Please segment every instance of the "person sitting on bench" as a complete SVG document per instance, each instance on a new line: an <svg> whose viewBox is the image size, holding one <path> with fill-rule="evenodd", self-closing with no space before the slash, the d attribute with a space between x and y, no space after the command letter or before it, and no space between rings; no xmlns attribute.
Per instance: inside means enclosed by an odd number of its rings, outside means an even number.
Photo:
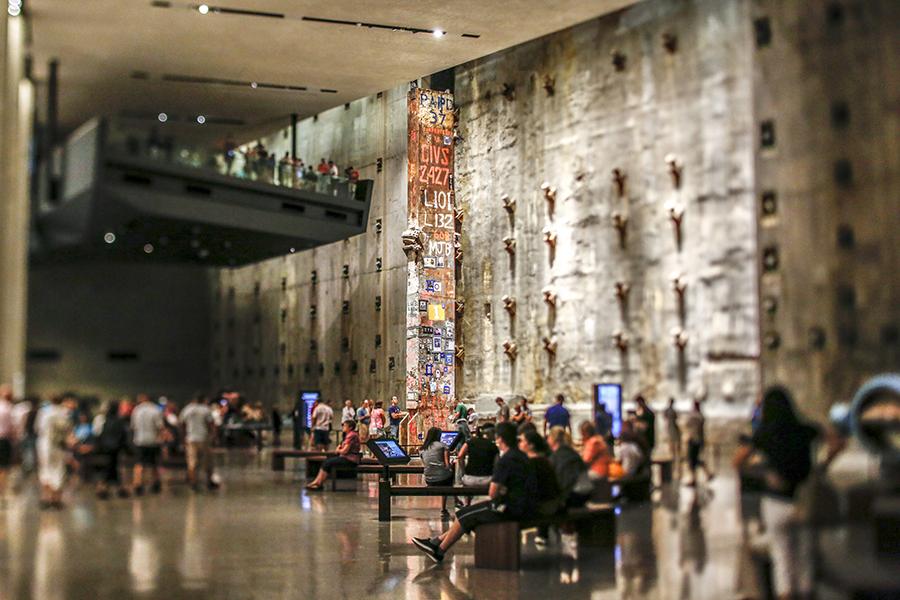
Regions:
<svg viewBox="0 0 900 600"><path fill-rule="evenodd" d="M338 468L350 468L355 467L359 464L361 456L359 435L356 432L356 421L346 421L342 423L342 429L344 434L344 438L337 450L339 456L333 456L326 459L323 463L315 479L305 487L309 490L321 490L324 482L332 471Z"/></svg>
<svg viewBox="0 0 900 600"><path fill-rule="evenodd" d="M457 462L460 467L462 485L471 487L486 486L490 484L493 468L499 453L495 442L494 425L490 423L479 428L478 435L471 438L461 446L457 456ZM457 501L457 508L462 506L461 502Z"/></svg>
<svg viewBox="0 0 900 600"><path fill-rule="evenodd" d="M550 429L547 442L552 452L550 460L554 467L566 507L576 507L583 506L588 500L593 489L593 485L587 473L588 468L572 445L572 438L565 429L559 426L555 426Z"/></svg>
<svg viewBox="0 0 900 600"><path fill-rule="evenodd" d="M494 468L488 494L491 500L473 504L457 511L455 520L445 534L430 538L412 538L411 542L420 549L433 561L437 563L442 561L446 552L466 533L473 531L478 525L511 520L520 520L533 514L537 487L534 471L526 455L517 448L517 438L516 425L504 421L496 427L496 442L500 452L500 457Z"/></svg>
<svg viewBox="0 0 900 600"><path fill-rule="evenodd" d="M536 430L529 430L518 435L518 448L528 456L529 462L534 470L537 484L536 507L536 513L541 516L551 516L559 512L564 508L560 487L553 467L546 455L550 451L543 437ZM547 545L549 527L543 526L538 529L538 534L535 539L535 543L539 548Z"/></svg>
<svg viewBox="0 0 900 600"><path fill-rule="evenodd" d="M421 458L424 466L423 473L426 486L452 486L454 482L453 471L450 466L449 456L450 452L448 446L441 442L441 428L431 427L428 431L420 451ZM441 515L447 515L446 505L447 497L443 495Z"/></svg>

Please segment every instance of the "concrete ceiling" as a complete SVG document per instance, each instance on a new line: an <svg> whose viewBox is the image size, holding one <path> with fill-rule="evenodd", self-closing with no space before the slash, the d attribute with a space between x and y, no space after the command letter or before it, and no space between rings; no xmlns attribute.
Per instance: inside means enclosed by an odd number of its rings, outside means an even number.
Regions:
<svg viewBox="0 0 900 600"><path fill-rule="evenodd" d="M222 136L227 131L245 138L286 125L291 113L307 116L622 8L636 0L376 0L209 0L210 13L201 15L196 2L136 0L29 0L26 5L31 22L36 78L44 80L51 57L60 60L60 123L68 130L96 115L140 115L148 125L159 111L171 116L169 123L197 137ZM448 32L442 38L415 32L312 21L309 17L431 30L438 28ZM193 83L164 80L169 76L227 80L235 83ZM284 16L277 18L222 11L260 11ZM303 87L307 90L267 89L263 84ZM198 113L208 117L208 124L200 126L194 122ZM234 122L217 124L218 118Z"/></svg>

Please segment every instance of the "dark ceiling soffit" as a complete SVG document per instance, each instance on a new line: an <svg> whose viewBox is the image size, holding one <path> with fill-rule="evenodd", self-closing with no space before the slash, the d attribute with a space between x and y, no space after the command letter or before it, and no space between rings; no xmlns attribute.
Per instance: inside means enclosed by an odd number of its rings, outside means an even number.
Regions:
<svg viewBox="0 0 900 600"><path fill-rule="evenodd" d="M126 110L118 112L118 116L125 119L144 120L158 121L158 113L144 112ZM205 115L205 124L220 124L227 125L242 126L248 124L243 119L228 117L221 117ZM189 123L195 123L195 116L184 116L183 118L171 113L167 113L167 122L174 122L183 121Z"/></svg>
<svg viewBox="0 0 900 600"><path fill-rule="evenodd" d="M247 9L223 7L212 5L207 5L210 13L226 14L255 17L281 19L285 19L285 14L273 12ZM151 0L151 6L157 8L173 8L173 2L166 0ZM187 6L192 9L197 9L200 4L188 4Z"/></svg>
<svg viewBox="0 0 900 600"><path fill-rule="evenodd" d="M244 80L236 80L221 78L197 76L177 74L163 74L161 77L162 81L174 83L182 83L206 85L218 85L238 87L249 87L259 89L277 90L286 91L309 91L316 92L317 90L308 86L283 84L264 82L256 82ZM320 88L317 92L324 93L337 93L337 90L326 88Z"/></svg>
<svg viewBox="0 0 900 600"><path fill-rule="evenodd" d="M326 18L320 17L305 16L301 18L304 21L322 24L358 27L387 30L396 32L417 33L424 33L431 34L435 30L396 25L347 20ZM480 38L480 34L475 34L465 33L460 37L471 38Z"/></svg>

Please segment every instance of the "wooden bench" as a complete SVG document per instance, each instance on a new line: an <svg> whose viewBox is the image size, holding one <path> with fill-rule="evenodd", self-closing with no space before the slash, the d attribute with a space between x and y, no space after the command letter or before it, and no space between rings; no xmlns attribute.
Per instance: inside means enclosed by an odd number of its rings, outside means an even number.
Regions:
<svg viewBox="0 0 900 600"><path fill-rule="evenodd" d="M285 471L285 458L303 458L336 456L335 452L312 451L308 451L292 449L282 449L280 448L272 451L272 471Z"/></svg>
<svg viewBox="0 0 900 600"><path fill-rule="evenodd" d="M475 568L518 571L521 560L522 532L535 527L568 524L574 524L580 545L589 546L614 547L616 542L616 525L614 505L608 503L586 507L570 509L566 512L550 516L530 518L520 521L505 521L480 525L475 528Z"/></svg>
<svg viewBox="0 0 900 600"><path fill-rule="evenodd" d="M388 523L391 519L391 499L395 496L430 497L461 496L486 496L488 492L488 486L467 487L463 486L393 486L391 481L393 472L385 472L383 468L379 478L378 493L378 521ZM392 471L398 467L390 467Z"/></svg>

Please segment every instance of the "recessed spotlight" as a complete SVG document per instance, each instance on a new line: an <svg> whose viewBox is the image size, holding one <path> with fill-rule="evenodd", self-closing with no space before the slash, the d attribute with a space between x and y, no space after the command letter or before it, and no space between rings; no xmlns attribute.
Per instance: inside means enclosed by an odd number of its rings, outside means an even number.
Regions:
<svg viewBox="0 0 900 600"><path fill-rule="evenodd" d="M446 32L440 29L436 29L432 31L434 38L440 38L444 36Z"/></svg>
<svg viewBox="0 0 900 600"><path fill-rule="evenodd" d="M198 11L201 15L205 15L209 13L210 9L208 5L204 4L200 4L198 7Z"/></svg>
<svg viewBox="0 0 900 600"><path fill-rule="evenodd" d="M162 113L159 113L157 119L158 117L159 122L163 123L167 122L168 118L168 116L165 112L160 112Z"/></svg>
<svg viewBox="0 0 900 600"><path fill-rule="evenodd" d="M257 82L251 82L250 87L254 89L257 89L258 85Z"/></svg>
<svg viewBox="0 0 900 600"><path fill-rule="evenodd" d="M154 247L152 244L148 243L143 246L143 250L145 254L150 254L154 251Z"/></svg>
<svg viewBox="0 0 900 600"><path fill-rule="evenodd" d="M206 120L206 117L203 115L198 115L196 118L196 122L199 124L205 124Z"/></svg>
<svg viewBox="0 0 900 600"><path fill-rule="evenodd" d="M108 244L113 244L116 240L116 235L112 232L107 232L103 237L104 241Z"/></svg>
<svg viewBox="0 0 900 600"><path fill-rule="evenodd" d="M293 247L290 248L290 253L292 253L292 254L296 252L296 249Z"/></svg>
<svg viewBox="0 0 900 600"><path fill-rule="evenodd" d="M202 259L206 259L209 255L209 251L206 249L200 249L198 253L198 257Z"/></svg>

